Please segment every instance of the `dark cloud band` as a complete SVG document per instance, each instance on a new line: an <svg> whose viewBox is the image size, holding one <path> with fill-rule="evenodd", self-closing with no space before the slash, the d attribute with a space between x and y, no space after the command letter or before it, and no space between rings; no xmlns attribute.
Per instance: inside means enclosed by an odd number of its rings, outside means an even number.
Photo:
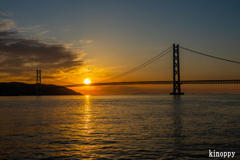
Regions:
<svg viewBox="0 0 240 160"><path fill-rule="evenodd" d="M50 44L42 42L36 39L29 39L19 35L20 31L2 31L0 34L0 71L3 72L8 73L13 76L19 76L29 71L30 70L34 70L38 68L40 69L47 70L53 72L60 70L64 70L74 68L82 65L82 61L78 60L81 55L81 52L72 50L68 48L63 44Z"/></svg>

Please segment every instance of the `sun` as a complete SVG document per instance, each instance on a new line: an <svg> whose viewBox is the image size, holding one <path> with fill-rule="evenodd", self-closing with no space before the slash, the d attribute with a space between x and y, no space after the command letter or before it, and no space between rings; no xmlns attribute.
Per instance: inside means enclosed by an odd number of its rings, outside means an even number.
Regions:
<svg viewBox="0 0 240 160"><path fill-rule="evenodd" d="M90 79L86 78L84 81L84 84L90 84L91 83Z"/></svg>

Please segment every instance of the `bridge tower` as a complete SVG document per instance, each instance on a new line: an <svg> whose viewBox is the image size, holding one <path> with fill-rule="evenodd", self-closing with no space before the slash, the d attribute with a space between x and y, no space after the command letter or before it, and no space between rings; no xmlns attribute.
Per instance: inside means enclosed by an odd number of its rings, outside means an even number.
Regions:
<svg viewBox="0 0 240 160"><path fill-rule="evenodd" d="M41 70L38 70L37 68L36 73L36 95L41 95Z"/></svg>
<svg viewBox="0 0 240 160"><path fill-rule="evenodd" d="M173 93L169 93L172 95L182 95L185 93L181 93L180 74L180 65L179 61L180 63L179 52L179 45L177 45L173 44Z"/></svg>

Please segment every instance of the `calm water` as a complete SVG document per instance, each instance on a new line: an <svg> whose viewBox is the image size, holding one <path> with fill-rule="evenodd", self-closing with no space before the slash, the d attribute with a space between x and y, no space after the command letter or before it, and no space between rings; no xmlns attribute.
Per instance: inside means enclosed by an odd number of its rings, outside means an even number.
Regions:
<svg viewBox="0 0 240 160"><path fill-rule="evenodd" d="M240 159L240 95L185 95L180 97L176 97L168 95L144 96L133 95L131 96L72 96L12 97L0 97L0 159L110 159L209 159L209 149L219 151L236 151L235 159Z"/></svg>

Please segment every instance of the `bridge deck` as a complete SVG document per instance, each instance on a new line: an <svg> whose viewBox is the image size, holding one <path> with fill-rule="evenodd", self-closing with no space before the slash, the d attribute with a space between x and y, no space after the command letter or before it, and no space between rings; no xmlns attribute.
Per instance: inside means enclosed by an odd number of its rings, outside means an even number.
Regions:
<svg viewBox="0 0 240 160"><path fill-rule="evenodd" d="M136 81L134 82L113 82L99 83L83 84L67 85L66 86L66 87L70 87L85 86L94 86L111 85L133 85L150 84L173 84L173 81ZM240 80L184 80L186 81L181 81L181 84L235 84L240 83Z"/></svg>

